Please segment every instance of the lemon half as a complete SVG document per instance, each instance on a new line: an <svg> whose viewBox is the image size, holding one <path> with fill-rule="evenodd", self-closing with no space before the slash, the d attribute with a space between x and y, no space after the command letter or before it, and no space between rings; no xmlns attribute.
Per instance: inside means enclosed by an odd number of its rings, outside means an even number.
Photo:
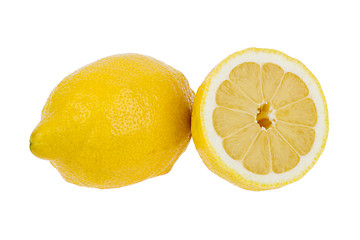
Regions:
<svg viewBox="0 0 360 240"><path fill-rule="evenodd" d="M223 178L243 188L251 190L264 190L278 188L298 180L306 174L314 165L325 147L328 134L328 114L326 101L319 83L313 74L299 61L290 57L279 51L267 49L250 48L239 52L232 54L215 67L206 78L197 92L194 103L192 115L192 133L195 145L206 166L213 172Z"/></svg>

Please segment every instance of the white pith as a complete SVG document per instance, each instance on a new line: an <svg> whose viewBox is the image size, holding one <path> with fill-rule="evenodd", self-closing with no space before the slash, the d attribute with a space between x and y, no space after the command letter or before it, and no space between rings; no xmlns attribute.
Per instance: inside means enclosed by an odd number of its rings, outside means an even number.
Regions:
<svg viewBox="0 0 360 240"><path fill-rule="evenodd" d="M326 106L320 89L313 77L302 65L295 61L290 60L284 56L275 53L252 51L248 51L239 55L232 56L230 60L224 65L211 77L209 86L205 93L205 102L203 112L200 113L204 122L204 131L210 144L216 152L216 153L226 165L234 170L247 180L256 182L262 184L276 184L290 181L295 178L301 177L305 171L313 165L313 161L321 150L327 133ZM290 72L299 76L307 86L309 90L309 98L313 99L317 110L317 124L312 128L316 131L314 143L309 153L300 157L300 161L298 165L292 169L286 172L278 174L271 172L266 175L261 175L253 173L244 168L242 162L231 158L225 151L222 144L222 138L216 132L213 126L213 120L212 118L214 109L219 106L215 102L217 90L222 82L229 79L229 75L232 69L238 65L245 62L255 62L261 65L265 63L273 63L279 66L286 72ZM256 116L254 116L254 122L256 122Z"/></svg>

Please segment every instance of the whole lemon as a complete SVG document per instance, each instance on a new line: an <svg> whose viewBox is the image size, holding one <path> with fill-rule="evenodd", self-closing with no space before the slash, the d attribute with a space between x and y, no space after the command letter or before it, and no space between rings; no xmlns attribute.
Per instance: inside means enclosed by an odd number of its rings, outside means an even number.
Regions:
<svg viewBox="0 0 360 240"><path fill-rule="evenodd" d="M42 111L41 120L30 137L30 148L33 154L40 158L49 160L66 181L82 186L101 188L115 188L135 183L153 177L168 173L177 159L185 150L191 138L190 124L191 110L194 94L183 74L162 62L150 57L137 54L123 54L104 58L81 68L65 78L53 91L49 97Z"/></svg>

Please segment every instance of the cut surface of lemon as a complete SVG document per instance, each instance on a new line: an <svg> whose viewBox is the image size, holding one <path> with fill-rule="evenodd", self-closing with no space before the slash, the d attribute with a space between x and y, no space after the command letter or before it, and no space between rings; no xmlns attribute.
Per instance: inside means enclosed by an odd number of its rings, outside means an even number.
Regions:
<svg viewBox="0 0 360 240"><path fill-rule="evenodd" d="M299 61L290 57L279 51L267 49L250 48L243 51L232 54L215 67L207 77L197 92L193 108L192 125L192 132L195 145L206 166L212 171L223 178L243 188L253 190L266 190L280 187L298 180L310 170L317 160L325 147L328 131L328 112L325 98L319 83L313 74Z"/></svg>

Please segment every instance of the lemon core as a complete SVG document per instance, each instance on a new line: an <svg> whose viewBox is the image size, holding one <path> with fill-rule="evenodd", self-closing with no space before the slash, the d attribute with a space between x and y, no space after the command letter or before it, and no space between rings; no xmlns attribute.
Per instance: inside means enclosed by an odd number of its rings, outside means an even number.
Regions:
<svg viewBox="0 0 360 240"><path fill-rule="evenodd" d="M269 103L264 103L259 107L257 117L256 115L256 120L260 127L265 128L266 130L270 128L275 120L272 114L273 114L273 109L271 108Z"/></svg>

